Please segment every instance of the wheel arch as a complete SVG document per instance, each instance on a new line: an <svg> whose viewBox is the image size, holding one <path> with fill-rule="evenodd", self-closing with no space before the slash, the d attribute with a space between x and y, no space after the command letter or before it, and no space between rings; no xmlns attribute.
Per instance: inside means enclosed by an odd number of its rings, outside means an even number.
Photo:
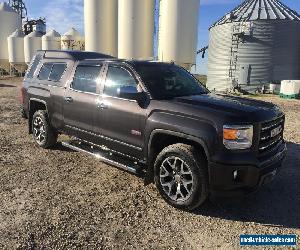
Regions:
<svg viewBox="0 0 300 250"><path fill-rule="evenodd" d="M47 103L43 100L35 98L31 98L29 101L29 111L28 124L29 134L32 134L32 121L34 113L39 110L44 110L48 113Z"/></svg>
<svg viewBox="0 0 300 250"><path fill-rule="evenodd" d="M200 138L183 133L179 132L161 129L155 129L150 135L147 148L147 172L145 178L145 186L153 182L154 175L154 171L153 165L156 157L162 149L170 145L178 143L182 143L194 146L205 156L208 162L210 158L208 147L204 140Z"/></svg>

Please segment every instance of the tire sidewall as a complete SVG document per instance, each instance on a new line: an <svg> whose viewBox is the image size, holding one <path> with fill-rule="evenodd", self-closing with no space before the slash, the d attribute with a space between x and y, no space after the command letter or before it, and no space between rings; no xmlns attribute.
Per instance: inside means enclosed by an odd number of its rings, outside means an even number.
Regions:
<svg viewBox="0 0 300 250"><path fill-rule="evenodd" d="M34 122L37 117L39 117L42 121L44 125L45 133L45 140L42 141L44 142L40 142L36 139L35 135L33 135L35 142L37 145L43 148L46 148L48 144L50 135L50 128L46 115L47 115L46 111L38 111L34 113L32 121L32 131L34 131Z"/></svg>
<svg viewBox="0 0 300 250"><path fill-rule="evenodd" d="M183 151L178 148L174 148L176 149L171 149L166 151L159 154L156 160L154 165L155 183L161 196L171 205L177 208L190 210L195 208L201 201L206 199L207 193L207 178L204 173L201 173L201 167L203 168L205 166L198 166L204 161L197 161L199 160ZM177 157L182 159L189 167L192 173L193 179L193 187L191 196L185 201L181 202L177 202L171 199L165 192L160 182L160 176L159 178L160 169L162 162L169 157Z"/></svg>

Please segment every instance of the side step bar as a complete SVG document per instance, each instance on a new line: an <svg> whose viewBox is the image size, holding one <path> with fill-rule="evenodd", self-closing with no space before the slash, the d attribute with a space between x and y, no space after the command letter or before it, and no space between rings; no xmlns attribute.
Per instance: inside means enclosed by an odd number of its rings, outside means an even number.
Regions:
<svg viewBox="0 0 300 250"><path fill-rule="evenodd" d="M80 142L75 142L75 143L71 141L72 142L62 142L62 145L75 151L82 152L90 155L103 162L116 167L132 173L137 175L142 173L142 168L136 164L123 160L128 164L122 163L121 162L120 157L114 156L116 157L112 157L112 154L110 153L101 152L99 148L96 153L94 149L95 147L90 145L84 144ZM131 164L135 166L130 166Z"/></svg>

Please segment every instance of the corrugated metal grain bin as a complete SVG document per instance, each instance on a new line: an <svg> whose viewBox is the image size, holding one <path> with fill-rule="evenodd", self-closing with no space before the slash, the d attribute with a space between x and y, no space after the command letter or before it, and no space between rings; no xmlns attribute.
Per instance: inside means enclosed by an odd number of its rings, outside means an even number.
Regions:
<svg viewBox="0 0 300 250"><path fill-rule="evenodd" d="M300 79L300 16L294 11L290 9L277 0L246 0L240 5L217 22L210 29L208 67L208 78L207 85L209 89L219 91L229 91L238 86L249 90L266 85L272 82L279 82L284 79Z"/></svg>

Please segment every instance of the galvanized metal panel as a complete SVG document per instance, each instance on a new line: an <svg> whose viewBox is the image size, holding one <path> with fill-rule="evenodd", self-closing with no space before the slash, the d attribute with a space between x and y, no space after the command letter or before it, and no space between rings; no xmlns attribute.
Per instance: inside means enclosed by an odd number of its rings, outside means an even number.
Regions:
<svg viewBox="0 0 300 250"><path fill-rule="evenodd" d="M292 10L278 0L246 0L229 13L227 14L211 26L211 28L215 26L227 23L244 21L245 22L249 21L262 20L294 20L300 21L300 15L296 11Z"/></svg>
<svg viewBox="0 0 300 250"><path fill-rule="evenodd" d="M208 62L208 80L207 85L209 89L214 89L222 91L228 90L232 88L234 80L239 80L239 71L243 65L249 65L249 72L250 76L249 81L249 86L261 86L269 83L273 81L280 81L286 79L300 79L300 22L287 20L257 20L248 25L252 30L249 35L245 35L243 41L239 41L237 52L237 58L235 75L229 78L229 72L231 55L230 51L234 46L232 40L232 30L234 25L238 25L238 23L232 23L220 25L213 27L210 31L209 57Z"/></svg>

